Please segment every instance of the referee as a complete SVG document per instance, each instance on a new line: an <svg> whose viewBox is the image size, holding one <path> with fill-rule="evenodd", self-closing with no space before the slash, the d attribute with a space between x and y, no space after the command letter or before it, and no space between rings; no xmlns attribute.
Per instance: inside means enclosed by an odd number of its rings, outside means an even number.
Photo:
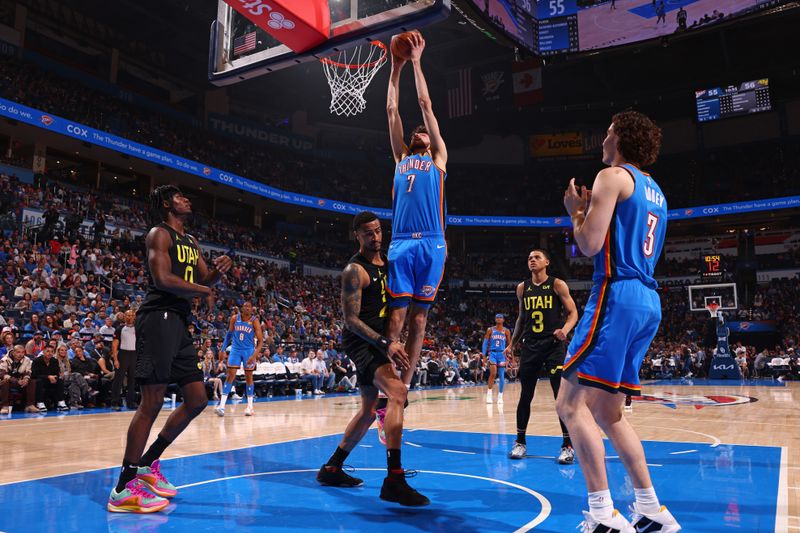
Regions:
<svg viewBox="0 0 800 533"><path fill-rule="evenodd" d="M131 409L137 409L135 385L136 351L136 334L134 325L135 319L135 311L129 310L124 313L124 325L119 325L114 329L111 347L111 354L115 371L112 387L112 395L111 402L113 410L118 411L122 409L120 399L123 382L127 377L126 408Z"/></svg>

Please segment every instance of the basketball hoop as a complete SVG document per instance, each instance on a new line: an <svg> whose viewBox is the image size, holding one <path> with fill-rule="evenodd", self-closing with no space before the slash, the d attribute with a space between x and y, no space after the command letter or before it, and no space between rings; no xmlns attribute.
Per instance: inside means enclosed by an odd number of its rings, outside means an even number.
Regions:
<svg viewBox="0 0 800 533"><path fill-rule="evenodd" d="M714 302L709 302L706 306L706 308L709 312L712 318L717 318L717 316L720 306L718 303Z"/></svg>
<svg viewBox="0 0 800 533"><path fill-rule="evenodd" d="M377 39L367 44L336 52L327 57L320 59L331 91L330 112L338 115L352 116L362 112L367 106L363 94L377 72L387 60L387 46Z"/></svg>

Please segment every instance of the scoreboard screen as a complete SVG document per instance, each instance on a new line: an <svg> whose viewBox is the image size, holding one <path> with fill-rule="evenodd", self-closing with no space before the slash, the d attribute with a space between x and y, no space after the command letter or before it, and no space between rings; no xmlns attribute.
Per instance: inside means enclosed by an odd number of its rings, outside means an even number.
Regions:
<svg viewBox="0 0 800 533"><path fill-rule="evenodd" d="M772 110L768 79L760 79L726 87L720 87L697 91L695 92L698 121L702 122Z"/></svg>
<svg viewBox="0 0 800 533"><path fill-rule="evenodd" d="M723 261L723 257L718 254L703 254L701 258L700 270L702 279L721 279L724 273L725 273Z"/></svg>

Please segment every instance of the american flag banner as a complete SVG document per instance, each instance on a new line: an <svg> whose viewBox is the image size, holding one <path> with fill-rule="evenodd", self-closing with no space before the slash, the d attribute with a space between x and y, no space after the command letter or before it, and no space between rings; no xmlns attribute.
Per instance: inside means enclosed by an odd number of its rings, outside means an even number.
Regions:
<svg viewBox="0 0 800 533"><path fill-rule="evenodd" d="M256 45L256 32L252 31L240 37L235 38L233 43L234 47L233 51L234 55L240 55L255 49Z"/></svg>
<svg viewBox="0 0 800 533"><path fill-rule="evenodd" d="M472 86L472 69L470 68L461 69L450 74L449 73L447 87L448 109L449 118L456 118L471 115L473 111Z"/></svg>

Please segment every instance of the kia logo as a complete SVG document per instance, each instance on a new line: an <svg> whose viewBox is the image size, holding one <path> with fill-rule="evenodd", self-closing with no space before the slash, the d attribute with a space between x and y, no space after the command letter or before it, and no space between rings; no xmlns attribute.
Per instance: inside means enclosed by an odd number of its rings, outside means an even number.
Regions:
<svg viewBox="0 0 800 533"><path fill-rule="evenodd" d="M54 119L48 115L42 115L41 120L42 124L46 125L44 126L49 126L54 123Z"/></svg>
<svg viewBox="0 0 800 533"><path fill-rule="evenodd" d="M285 29L290 30L295 28L295 23L285 18L283 14L279 12L272 12L270 15L271 20L268 22L268 26L272 28L277 30L281 29Z"/></svg>

